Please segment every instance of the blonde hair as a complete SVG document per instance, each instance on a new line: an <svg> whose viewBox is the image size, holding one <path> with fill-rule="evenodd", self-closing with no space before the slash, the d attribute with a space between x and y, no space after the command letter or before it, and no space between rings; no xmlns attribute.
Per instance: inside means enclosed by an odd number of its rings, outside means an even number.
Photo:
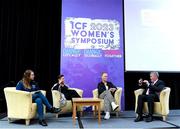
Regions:
<svg viewBox="0 0 180 129"><path fill-rule="evenodd" d="M105 74L107 74L107 72L102 72L101 75L102 76Z"/></svg>

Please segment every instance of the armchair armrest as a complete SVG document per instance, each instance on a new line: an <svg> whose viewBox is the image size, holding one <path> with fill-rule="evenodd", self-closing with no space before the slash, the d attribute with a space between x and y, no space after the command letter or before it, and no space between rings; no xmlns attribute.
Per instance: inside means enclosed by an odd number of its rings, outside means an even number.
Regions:
<svg viewBox="0 0 180 129"><path fill-rule="evenodd" d="M117 102L118 105L120 102L121 97L122 93L122 88L121 87L117 87L117 89L114 95L115 99ZM98 89L94 89L92 92L93 94L93 98L98 98Z"/></svg>
<svg viewBox="0 0 180 129"><path fill-rule="evenodd" d="M53 107L60 108L61 107L60 103L61 95L59 91L55 90L51 90L52 94L53 103ZM83 90L76 88L70 88L68 89L75 90L82 98L83 94Z"/></svg>
<svg viewBox="0 0 180 129"><path fill-rule="evenodd" d="M121 102L120 104L122 93L122 88L121 87L117 87L117 91L116 89L114 96L116 104L120 105L118 106L121 107Z"/></svg>
<svg viewBox="0 0 180 129"><path fill-rule="evenodd" d="M83 95L83 90L76 88L68 88L74 90L82 97Z"/></svg>
<svg viewBox="0 0 180 129"><path fill-rule="evenodd" d="M139 90L135 90L134 93L136 97L137 97L143 93L144 89L137 89Z"/></svg>
<svg viewBox="0 0 180 129"><path fill-rule="evenodd" d="M139 94L140 95L143 93L144 89L139 89L134 91L135 97L135 111L136 113L137 103Z"/></svg>
<svg viewBox="0 0 180 129"><path fill-rule="evenodd" d="M4 88L5 98L6 96L7 107L8 113L8 117L15 118L30 118L31 116L30 117L30 113L32 110L32 94L29 92L16 90L8 87L6 88Z"/></svg>
<svg viewBox="0 0 180 129"><path fill-rule="evenodd" d="M93 92L93 98L98 98L98 89L94 89L92 92Z"/></svg>
<svg viewBox="0 0 180 129"><path fill-rule="evenodd" d="M46 91L44 90L40 90L45 97L46 95Z"/></svg>
<svg viewBox="0 0 180 129"><path fill-rule="evenodd" d="M165 88L165 89L160 92L160 103L162 107L162 115L168 115L169 113L169 98L171 89L168 87Z"/></svg>
<svg viewBox="0 0 180 129"><path fill-rule="evenodd" d="M60 108L60 92L56 90L52 90L51 92L52 92L53 106L53 107Z"/></svg>

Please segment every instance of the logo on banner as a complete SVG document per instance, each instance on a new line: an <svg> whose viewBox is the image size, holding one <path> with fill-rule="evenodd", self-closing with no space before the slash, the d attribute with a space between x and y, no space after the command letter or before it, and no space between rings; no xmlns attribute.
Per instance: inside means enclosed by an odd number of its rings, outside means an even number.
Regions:
<svg viewBox="0 0 180 129"><path fill-rule="evenodd" d="M121 56L120 49L120 25L118 21L114 20L100 19L80 18L67 17L65 20L65 31L64 48L65 48L64 52L64 56L68 56L70 52L71 54L69 55L79 56L83 55L87 57L102 57L103 55L106 57L115 57L113 56L119 57Z"/></svg>

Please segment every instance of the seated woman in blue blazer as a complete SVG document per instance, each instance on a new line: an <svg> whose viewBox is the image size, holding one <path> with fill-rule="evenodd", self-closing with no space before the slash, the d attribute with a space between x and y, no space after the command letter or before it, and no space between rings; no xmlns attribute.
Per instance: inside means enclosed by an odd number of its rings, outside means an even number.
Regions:
<svg viewBox="0 0 180 129"><path fill-rule="evenodd" d="M51 112L52 113L56 113L60 112L60 109L52 107L52 106L47 99L41 92L39 89L39 88L35 82L34 83L34 78L35 76L33 71L31 70L26 70L24 73L22 80L21 80L17 83L16 90L20 90L34 93L32 95L32 99L37 105L37 110L39 118L39 124L43 126L47 126L47 124L45 120L44 119L43 103Z"/></svg>

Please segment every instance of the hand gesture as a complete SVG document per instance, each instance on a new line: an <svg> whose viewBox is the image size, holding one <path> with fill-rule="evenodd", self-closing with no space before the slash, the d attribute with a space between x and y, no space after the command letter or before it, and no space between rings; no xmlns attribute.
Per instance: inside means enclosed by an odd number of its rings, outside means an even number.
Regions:
<svg viewBox="0 0 180 129"><path fill-rule="evenodd" d="M147 84L149 87L149 81L147 80L142 81Z"/></svg>
<svg viewBox="0 0 180 129"><path fill-rule="evenodd" d="M116 88L110 88L111 93L112 92L115 92Z"/></svg>

